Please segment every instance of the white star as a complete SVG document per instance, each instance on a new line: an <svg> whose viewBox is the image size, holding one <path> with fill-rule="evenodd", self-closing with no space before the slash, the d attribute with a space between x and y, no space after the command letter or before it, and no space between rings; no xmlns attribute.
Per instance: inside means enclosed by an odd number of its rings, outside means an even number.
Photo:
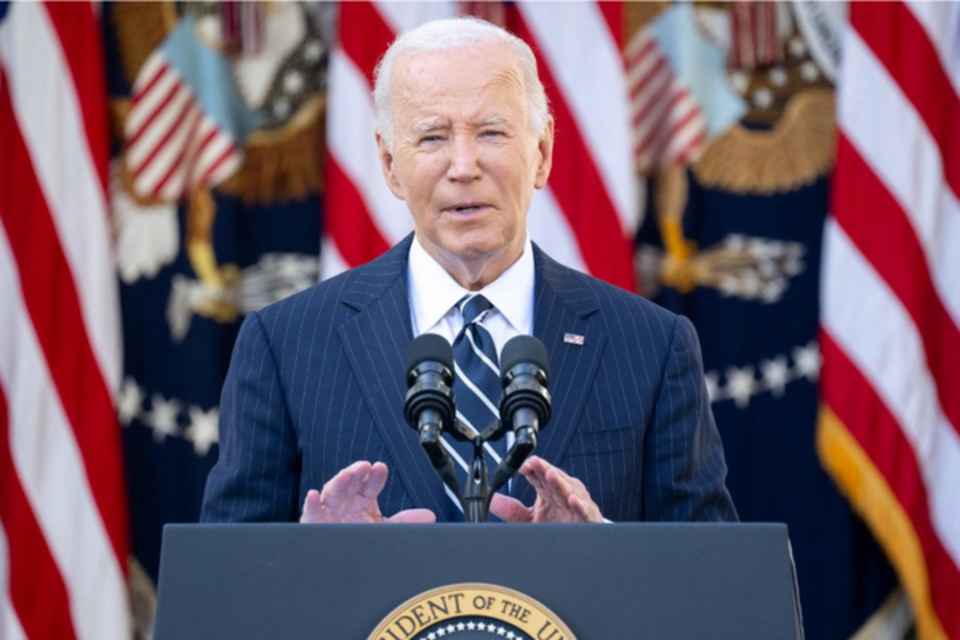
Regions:
<svg viewBox="0 0 960 640"><path fill-rule="evenodd" d="M507 640L514 640L518 637L511 631L508 631L507 636Z"/></svg>
<svg viewBox="0 0 960 640"><path fill-rule="evenodd" d="M446 633L445 629L441 627L440 629L439 627L436 633L437 637L442 637L446 635Z"/></svg>
<svg viewBox="0 0 960 640"><path fill-rule="evenodd" d="M211 445L218 442L218 410L217 406L206 412L196 406L191 406L189 410L190 424L184 433L185 438L193 443L196 454L200 456L206 456Z"/></svg>
<svg viewBox="0 0 960 640"><path fill-rule="evenodd" d="M792 352L795 363L796 372L798 377L806 377L813 383L818 379L822 361L817 342L813 341L806 346L794 348Z"/></svg>
<svg viewBox="0 0 960 640"><path fill-rule="evenodd" d="M500 636L505 636L506 632L506 630L504 627L500 626L497 630L497 635Z"/></svg>
<svg viewBox="0 0 960 640"><path fill-rule="evenodd" d="M177 416L181 408L181 404L177 399L164 400L160 394L154 394L152 397L152 409L144 418L144 422L153 429L154 435L154 439L158 442L162 442L166 436L177 436L179 432L179 427L177 424Z"/></svg>
<svg viewBox="0 0 960 640"><path fill-rule="evenodd" d="M774 67L769 72L768 76L772 84L776 86L781 87L785 85L787 81L787 75L784 69L780 67Z"/></svg>
<svg viewBox="0 0 960 640"><path fill-rule="evenodd" d="M784 392L786 384L790 381L789 372L789 368L786 359L783 355L779 355L771 360L765 360L760 365L765 385L772 393L776 397L781 397Z"/></svg>
<svg viewBox="0 0 960 640"><path fill-rule="evenodd" d="M447 633L451 634L455 633L456 630L454 626L455 625L449 624L446 628Z"/></svg>
<svg viewBox="0 0 960 640"><path fill-rule="evenodd" d="M795 58L801 57L807 53L806 43L799 37L793 37L788 44L789 54Z"/></svg>
<svg viewBox="0 0 960 640"><path fill-rule="evenodd" d="M817 79L819 75L819 71L815 63L811 61L806 61L800 65L800 73L803 79L809 82L812 82Z"/></svg>
<svg viewBox="0 0 960 640"><path fill-rule="evenodd" d="M465 630L466 626L463 622L459 622L457 625L457 630L462 632L463 631Z"/></svg>
<svg viewBox="0 0 960 640"><path fill-rule="evenodd" d="M731 85L736 92L742 95L746 92L749 86L750 79L748 75L741 71L731 71L728 77Z"/></svg>
<svg viewBox="0 0 960 640"><path fill-rule="evenodd" d="M303 50L303 56L305 61L312 64L318 62L322 53L323 48L320 42L314 39L312 39L305 43Z"/></svg>
<svg viewBox="0 0 960 640"><path fill-rule="evenodd" d="M133 419L139 416L144 397L141 390L133 378L126 377L117 398L118 416L120 423L124 426L128 426Z"/></svg>
<svg viewBox="0 0 960 640"><path fill-rule="evenodd" d="M302 90L304 82L301 74L296 69L291 69L285 73L282 79L284 91L289 94L295 94Z"/></svg>
<svg viewBox="0 0 960 640"><path fill-rule="evenodd" d="M432 632L427 635L427 640L436 640L436 636L437 637L435 633Z"/></svg>
<svg viewBox="0 0 960 640"><path fill-rule="evenodd" d="M752 100L757 106L764 109L770 107L773 102L773 96L769 89L764 88L760 88L753 93Z"/></svg>
<svg viewBox="0 0 960 640"><path fill-rule="evenodd" d="M291 109L290 102L284 98L279 98L274 101L272 108L274 116L280 119L287 117Z"/></svg>
<svg viewBox="0 0 960 640"><path fill-rule="evenodd" d="M478 623L477 625L477 629L480 631L485 631L486 629L484 623Z"/></svg>
<svg viewBox="0 0 960 640"><path fill-rule="evenodd" d="M473 621L471 621L467 623L467 626L468 630L475 630L476 625L475 624Z"/></svg>
<svg viewBox="0 0 960 640"><path fill-rule="evenodd" d="M738 408L744 408L749 405L750 398L755 389L756 383L754 377L754 368L748 365L742 368L731 367L726 370L727 386L729 397L733 398Z"/></svg>

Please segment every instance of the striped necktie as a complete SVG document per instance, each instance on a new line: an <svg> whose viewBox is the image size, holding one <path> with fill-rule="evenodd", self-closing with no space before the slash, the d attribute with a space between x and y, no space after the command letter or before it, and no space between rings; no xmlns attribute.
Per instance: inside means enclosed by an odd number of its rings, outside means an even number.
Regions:
<svg viewBox="0 0 960 640"><path fill-rule="evenodd" d="M496 346L490 333L482 324L483 319L492 311L493 305L481 294L468 294L455 305L463 317L463 326L453 345L456 372L454 386L458 419L479 433L499 417L499 402L501 387L498 356ZM473 459L473 443L450 440L447 447L460 469L461 486L465 488L467 471ZM493 468L499 463L501 455L490 444L486 444L487 464Z"/></svg>

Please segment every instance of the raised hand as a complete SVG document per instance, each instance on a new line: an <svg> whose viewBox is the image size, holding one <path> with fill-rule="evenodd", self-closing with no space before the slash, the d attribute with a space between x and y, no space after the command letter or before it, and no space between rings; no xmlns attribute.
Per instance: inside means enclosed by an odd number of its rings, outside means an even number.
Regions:
<svg viewBox="0 0 960 640"><path fill-rule="evenodd" d="M384 522L429 523L436 520L435 514L426 509L413 509L402 511L390 517L386 517L381 513L377 499L385 485L388 474L388 467L381 462L358 461L342 470L324 485L321 491L312 489L307 492L300 520L301 523L351 523Z"/></svg>
<svg viewBox="0 0 960 640"><path fill-rule="evenodd" d="M514 498L497 493L491 498L490 512L505 522L603 522L599 507L594 503L583 483L578 479L570 476L537 456L532 456L524 462L519 471L537 491L537 497L532 507L527 507Z"/></svg>

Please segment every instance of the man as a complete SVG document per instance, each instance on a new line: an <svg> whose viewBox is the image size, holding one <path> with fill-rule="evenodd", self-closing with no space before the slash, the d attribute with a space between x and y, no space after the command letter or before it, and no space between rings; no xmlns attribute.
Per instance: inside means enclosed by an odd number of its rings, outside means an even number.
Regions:
<svg viewBox="0 0 960 640"><path fill-rule="evenodd" d="M432 22L404 34L392 45L378 69L375 94L379 117L377 143L385 181L411 212L416 232L380 258L248 317L241 328L221 402L220 457L208 480L202 516L203 521L410 522L462 519L403 416L405 350L416 335L433 331L454 342L466 323L457 302L476 291L493 305L481 322L499 351L511 336L530 333L544 341L551 359L552 420L541 433L537 454L524 464L508 495L495 494L489 510L501 520L520 522L630 520L733 520L737 517L724 483L726 467L705 390L698 345L691 323L638 297L557 264L526 239L526 217L533 191L546 185L551 166L554 130L532 52L523 42L493 25L472 18Z"/></svg>

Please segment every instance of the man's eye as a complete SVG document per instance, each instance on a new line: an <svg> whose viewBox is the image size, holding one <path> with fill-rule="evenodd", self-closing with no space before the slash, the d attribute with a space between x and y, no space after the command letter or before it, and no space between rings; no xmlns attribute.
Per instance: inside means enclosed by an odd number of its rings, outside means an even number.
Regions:
<svg viewBox="0 0 960 640"><path fill-rule="evenodd" d="M504 132L499 130L484 130L481 135L484 137L500 137L504 135Z"/></svg>
<svg viewBox="0 0 960 640"><path fill-rule="evenodd" d="M420 143L429 143L441 141L443 138L439 135L425 135L420 138Z"/></svg>

